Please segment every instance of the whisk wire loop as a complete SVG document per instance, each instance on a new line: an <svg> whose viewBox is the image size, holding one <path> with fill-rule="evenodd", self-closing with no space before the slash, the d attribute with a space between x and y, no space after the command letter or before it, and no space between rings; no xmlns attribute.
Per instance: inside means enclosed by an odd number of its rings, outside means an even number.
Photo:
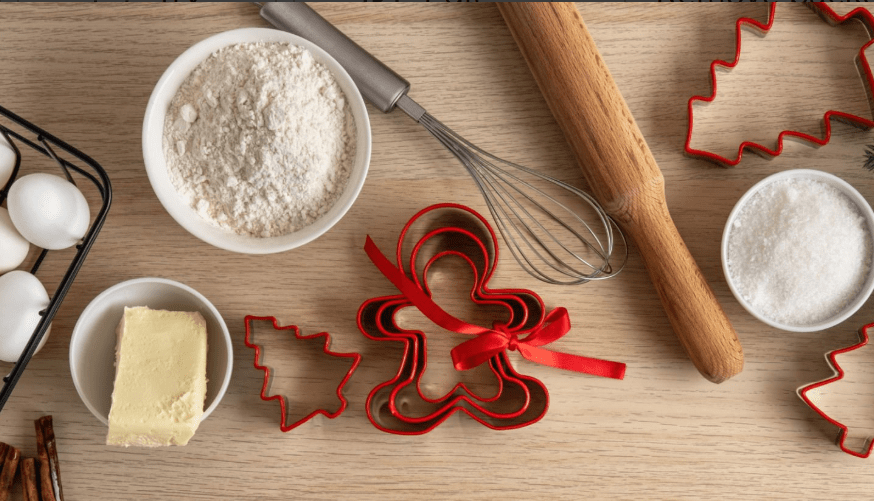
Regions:
<svg viewBox="0 0 874 501"><path fill-rule="evenodd" d="M550 247L545 245L535 231L526 221L526 217L532 221L554 243L573 257L591 268L596 268L569 249L557 238L544 227L507 189L505 185L495 181L495 177L506 182L500 175L488 170L483 170L479 173L485 180L485 184L491 186L494 194L503 203L494 203L493 208L501 213L505 218L494 217L502 221L518 221L522 228L514 224L511 226L515 233L535 255L556 271L563 272L561 260ZM517 192L543 212L552 217L556 216L523 191L514 187ZM526 235L541 247L551 257L552 261L546 259L530 241L525 239ZM578 238L582 239L581 235L562 221L559 222ZM521 257L526 260L527 264L534 266L522 252ZM513 241L509 246L512 251L517 247ZM507 214L507 209L513 214ZM524 216L520 215L520 211Z"/></svg>
<svg viewBox="0 0 874 501"><path fill-rule="evenodd" d="M591 195L562 181L521 165L504 160L480 148L464 138L425 111L417 119L444 147L457 157L475 181L498 228L514 258L526 272L546 283L568 285L610 278L618 274L624 267L628 257L627 242L620 229ZM554 185L583 200L595 213L604 235L604 242L598 235L594 228L577 213L559 200L510 170L515 170ZM625 255L617 267L611 260L615 245L614 230L621 239ZM596 257L600 264L593 263L571 247L578 247ZM557 235L555 231L563 231L575 244L570 245ZM535 214L541 214L555 229L548 228ZM583 227L581 232L575 225Z"/></svg>

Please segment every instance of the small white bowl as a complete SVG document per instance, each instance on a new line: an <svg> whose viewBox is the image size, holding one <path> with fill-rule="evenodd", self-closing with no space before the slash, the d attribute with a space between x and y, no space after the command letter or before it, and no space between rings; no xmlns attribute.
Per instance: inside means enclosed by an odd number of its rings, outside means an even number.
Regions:
<svg viewBox="0 0 874 501"><path fill-rule="evenodd" d="M179 56L167 69L154 88L147 106L143 127L143 156L149 180L158 198L173 219L193 235L210 244L229 251L252 254L265 254L286 251L308 243L325 233L339 221L352 206L363 186L369 166L371 154L371 130L365 103L354 81L337 61L326 52L307 40L287 32L263 28L242 28L214 35L194 45ZM316 60L330 70L343 91L350 106L357 130L356 157L345 190L328 212L309 226L287 235L265 238L243 236L215 226L198 215L178 194L169 177L162 147L165 115L175 94L188 75L203 61L216 51L226 46L252 42L287 42L308 49Z"/></svg>
<svg viewBox="0 0 874 501"><path fill-rule="evenodd" d="M139 278L116 284L100 294L84 309L73 330L70 342L69 360L73 382L84 404L100 421L107 425L115 377L116 346L117 342L116 328L121 320L125 306L147 306L153 309L176 311L196 311L201 313L207 322L208 347L207 360L207 389L202 420L206 419L217 406L227 390L231 377L233 365L233 350L230 335L226 325L216 308L202 295L186 285L170 280L159 278Z"/></svg>
<svg viewBox="0 0 874 501"><path fill-rule="evenodd" d="M765 186L774 182L790 179L809 179L825 183L837 189L849 198L857 207L861 215L867 222L869 232L874 239L874 212L866 200L853 186L836 176L825 172L809 169L793 169L774 174L765 178L750 188L737 202L729 216L724 229L721 245L721 257L723 270L728 286L737 300L752 316L769 325L783 330L795 332L810 332L823 330L843 322L862 307L874 290L874 263L870 263L869 273L857 297L841 311L819 323L799 325L787 324L766 317L743 298L736 286L728 268L728 240L731 229L739 213L750 199Z"/></svg>

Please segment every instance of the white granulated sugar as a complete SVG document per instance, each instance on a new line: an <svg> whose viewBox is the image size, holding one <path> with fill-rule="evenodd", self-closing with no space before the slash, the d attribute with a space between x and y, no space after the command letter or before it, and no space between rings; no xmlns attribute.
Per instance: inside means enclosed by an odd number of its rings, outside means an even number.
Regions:
<svg viewBox="0 0 874 501"><path fill-rule="evenodd" d="M183 83L171 103L165 119L163 148L171 180L178 193L205 219L220 227L248 236L271 237L291 233L312 223L331 208L346 186L355 156L355 123L344 94L329 69L318 63L306 49L285 43L244 43L221 49L202 62Z"/></svg>
<svg viewBox="0 0 874 501"><path fill-rule="evenodd" d="M762 315L780 323L799 326L814 324L825 320L839 312L858 295L868 275L872 249L872 238L865 220L854 203L836 188L826 183L810 179L787 179L767 184L750 198L738 215L729 231L728 244L728 270L740 294Z"/></svg>

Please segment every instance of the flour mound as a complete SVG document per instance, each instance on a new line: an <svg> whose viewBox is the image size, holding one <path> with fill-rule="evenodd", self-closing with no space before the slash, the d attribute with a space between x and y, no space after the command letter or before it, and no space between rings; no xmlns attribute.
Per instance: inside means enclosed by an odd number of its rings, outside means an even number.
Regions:
<svg viewBox="0 0 874 501"><path fill-rule="evenodd" d="M346 97L328 68L315 61L307 49L285 43L259 43L238 44L221 49L202 62L185 80L172 100L165 119L163 148L171 180L177 191L198 214L215 225L245 236L270 237L288 234L310 225L332 207L346 186L355 156L356 127Z"/></svg>

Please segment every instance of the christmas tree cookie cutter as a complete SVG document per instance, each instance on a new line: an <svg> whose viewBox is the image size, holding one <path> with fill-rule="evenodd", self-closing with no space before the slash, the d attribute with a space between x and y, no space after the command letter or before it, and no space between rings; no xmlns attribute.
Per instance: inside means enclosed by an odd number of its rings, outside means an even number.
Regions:
<svg viewBox="0 0 874 501"><path fill-rule="evenodd" d="M874 447L874 437L868 437L861 451L855 450L849 447L846 442L849 431L848 426L832 417L824 411L820 407L811 395L812 391L844 379L845 371L836 360L836 356L845 353L859 349L867 345L869 341L869 330L874 329L874 323L863 326L858 332L860 341L853 345L826 353L825 357L834 375L824 380L803 386L797 389L798 396L813 410L832 424L838 427L839 431L836 441L842 451L857 457L866 458L870 456Z"/></svg>
<svg viewBox="0 0 874 501"><path fill-rule="evenodd" d="M326 332L309 335L302 335L296 325L280 326L276 318L271 316L261 316L247 315L245 319L245 336L244 340L247 347L254 349L254 367L264 372L263 383L259 395L263 401L279 400L281 416L279 429L283 432L287 432L301 425L319 415L323 415L329 419L334 419L344 412L349 404L343 393L346 384L360 363L362 356L357 353L343 353L330 351L330 335ZM352 360L352 364L337 387L336 394L340 402L339 407L334 411L322 408L317 408L302 418L290 423L288 419L288 405L287 398L280 394L269 395L272 371L268 366L259 364L259 359L261 355L261 346L252 341L254 330L253 324L257 322L271 322L274 330L281 331L289 331L295 340L304 340L324 338L323 353L329 356L337 358L347 358Z"/></svg>
<svg viewBox="0 0 874 501"><path fill-rule="evenodd" d="M716 163L726 167L735 166L741 161L744 151L748 150L770 159L782 154L785 138L796 139L817 147L827 144L831 138L831 123L832 119L866 130L874 127L874 119L830 109L824 113L822 120L823 138L792 130L783 130L778 134L777 145L774 149L752 141L744 141L738 146L736 157L730 158L708 151L691 147L694 119L693 106L696 102L711 103L717 96L717 84L716 71L717 67L730 70L739 64L741 52L741 29L749 29L760 34L766 34L774 25L777 2L771 2L769 8L769 14L766 24L747 17L738 18L735 24L736 42L736 53L733 61L715 60L710 63L711 94L707 96L692 96L687 103L688 125L684 150L687 155ZM821 2L805 3L825 21L833 26L857 20L862 23L870 36L874 31L874 17L866 7L858 7L843 15L839 15L825 3ZM856 58L856 65L862 77L870 105L874 109L874 76L865 54L866 49L874 43L874 37L861 47Z"/></svg>

